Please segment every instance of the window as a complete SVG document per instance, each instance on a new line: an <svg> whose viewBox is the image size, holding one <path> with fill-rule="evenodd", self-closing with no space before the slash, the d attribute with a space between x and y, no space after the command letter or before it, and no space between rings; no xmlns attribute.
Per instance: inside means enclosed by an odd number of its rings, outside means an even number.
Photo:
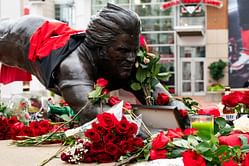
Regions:
<svg viewBox="0 0 249 166"><path fill-rule="evenodd" d="M71 26L74 24L74 2L71 0L67 0L69 1L56 1L55 8L55 19L59 20L68 24Z"/></svg>

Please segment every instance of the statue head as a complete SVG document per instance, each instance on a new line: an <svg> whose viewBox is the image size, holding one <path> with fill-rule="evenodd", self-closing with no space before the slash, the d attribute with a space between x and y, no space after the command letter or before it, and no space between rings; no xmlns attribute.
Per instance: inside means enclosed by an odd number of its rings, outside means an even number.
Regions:
<svg viewBox="0 0 249 166"><path fill-rule="evenodd" d="M108 3L106 7L99 11L91 20L86 31L86 35L85 42L86 46L91 49L98 50L98 55L92 55L97 57L97 66L99 70L103 74L107 74L112 76L113 78L124 79L129 77L131 73L131 70L134 65L136 57L136 54L139 48L140 21L139 17L135 12L121 8L121 7Z"/></svg>

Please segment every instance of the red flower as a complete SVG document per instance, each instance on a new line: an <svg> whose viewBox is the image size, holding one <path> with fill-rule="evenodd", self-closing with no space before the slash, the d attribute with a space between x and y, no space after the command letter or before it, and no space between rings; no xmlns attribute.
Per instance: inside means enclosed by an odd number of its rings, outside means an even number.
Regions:
<svg viewBox="0 0 249 166"><path fill-rule="evenodd" d="M238 133L234 133L236 134L232 134L227 136L221 136L217 139L219 139L219 144L221 145L236 146L241 146L241 141L239 137L239 136L243 135L244 136L248 139L248 144L249 142L249 136L248 134L244 134L240 133L242 134Z"/></svg>
<svg viewBox="0 0 249 166"><path fill-rule="evenodd" d="M129 130L130 126L130 122L123 116L120 122L117 124L116 129L117 133L122 134L126 134Z"/></svg>
<svg viewBox="0 0 249 166"><path fill-rule="evenodd" d="M159 93L157 97L156 103L159 105L167 105L168 104L170 100L169 96L164 93Z"/></svg>
<svg viewBox="0 0 249 166"><path fill-rule="evenodd" d="M101 94L106 95L109 93L109 90L105 89L103 89L101 93Z"/></svg>
<svg viewBox="0 0 249 166"><path fill-rule="evenodd" d="M197 133L197 129L193 128L186 128L183 133L184 133L185 136L192 135L196 135Z"/></svg>
<svg viewBox="0 0 249 166"><path fill-rule="evenodd" d="M169 137L168 137L161 131L152 141L152 149L161 149L165 147L169 142L170 141Z"/></svg>
<svg viewBox="0 0 249 166"><path fill-rule="evenodd" d="M242 103L243 103L244 98L244 94L243 93L239 91L234 91L236 92L233 92L227 95L224 95L222 98L222 104L227 106L230 107L235 107L237 104Z"/></svg>
<svg viewBox="0 0 249 166"><path fill-rule="evenodd" d="M133 151L134 149L133 144L131 144L127 141L126 140L122 140L121 142L120 140L119 146L122 154L125 155L127 153L129 153Z"/></svg>
<svg viewBox="0 0 249 166"><path fill-rule="evenodd" d="M13 116L8 119L8 124L11 126L15 124L17 121L18 123L18 120L16 116Z"/></svg>
<svg viewBox="0 0 249 166"><path fill-rule="evenodd" d="M99 78L98 80L97 78L96 84L99 86L104 88L105 87L108 85L108 81L107 80L103 78Z"/></svg>
<svg viewBox="0 0 249 166"><path fill-rule="evenodd" d="M201 108L198 110L198 114L201 115L213 115L215 117L219 117L220 115L220 114L219 110L217 106L206 106L208 107Z"/></svg>
<svg viewBox="0 0 249 166"><path fill-rule="evenodd" d="M101 153L96 156L96 160L101 163L106 163L114 161L113 160L111 156L109 154L105 153Z"/></svg>
<svg viewBox="0 0 249 166"><path fill-rule="evenodd" d="M188 150L182 153L184 154L182 154L183 158L184 166L206 166L206 164L204 158L196 153L196 152Z"/></svg>
<svg viewBox="0 0 249 166"><path fill-rule="evenodd" d="M93 129L89 129L85 132L85 136L91 140L93 142L99 142L100 140L100 135L96 132L97 131Z"/></svg>
<svg viewBox="0 0 249 166"><path fill-rule="evenodd" d="M107 130L98 123L94 122L92 124L92 128L98 132L96 133L99 133L100 135L104 135L109 131Z"/></svg>
<svg viewBox="0 0 249 166"><path fill-rule="evenodd" d="M107 153L114 156L119 153L119 149L118 146L110 142L106 143L105 142L105 147L104 148L106 153Z"/></svg>
<svg viewBox="0 0 249 166"><path fill-rule="evenodd" d="M148 51L148 46L144 36L142 35L140 35L140 47L141 47L146 51Z"/></svg>
<svg viewBox="0 0 249 166"><path fill-rule="evenodd" d="M110 96L108 100L108 104L111 106L115 105L120 102L122 101L117 97L115 96Z"/></svg>
<svg viewBox="0 0 249 166"><path fill-rule="evenodd" d="M241 166L249 166L249 154L248 152L245 156L244 160L241 164Z"/></svg>
<svg viewBox="0 0 249 166"><path fill-rule="evenodd" d="M230 160L223 163L222 166L237 166L239 165L235 162L234 162L232 158Z"/></svg>
<svg viewBox="0 0 249 166"><path fill-rule="evenodd" d="M124 107L123 111L125 112L129 110L132 110L132 105L128 102L124 102L123 109Z"/></svg>
<svg viewBox="0 0 249 166"><path fill-rule="evenodd" d="M167 158L167 151L165 149L161 150L159 150L151 149L150 152L150 159L153 160L159 159L163 159Z"/></svg>
<svg viewBox="0 0 249 166"><path fill-rule="evenodd" d="M138 127L136 123L130 123L129 127L129 131L128 131L127 135L130 136L137 134L138 128Z"/></svg>
<svg viewBox="0 0 249 166"><path fill-rule="evenodd" d="M143 139L140 137L135 137L133 140L133 146L138 147L143 147L144 146Z"/></svg>
<svg viewBox="0 0 249 166"><path fill-rule="evenodd" d="M107 134L103 135L103 141L106 143L110 142L114 142L116 138L117 137L113 134L115 133L109 132Z"/></svg>
<svg viewBox="0 0 249 166"><path fill-rule="evenodd" d="M104 152L104 144L101 142L97 142L99 143L95 143L91 144L90 148L90 152L93 153L99 153Z"/></svg>
<svg viewBox="0 0 249 166"><path fill-rule="evenodd" d="M176 138L182 138L184 135L181 129L179 128L175 129L177 130L169 129L168 130L168 131L166 135L167 136L171 139Z"/></svg>
<svg viewBox="0 0 249 166"><path fill-rule="evenodd" d="M188 115L188 111L185 109L180 109L178 110L182 118L186 117Z"/></svg>
<svg viewBox="0 0 249 166"><path fill-rule="evenodd" d="M114 128L118 122L118 121L114 115L109 113L104 112L104 113L97 115L97 119L98 119L100 125L104 127L104 128L109 130L110 129Z"/></svg>

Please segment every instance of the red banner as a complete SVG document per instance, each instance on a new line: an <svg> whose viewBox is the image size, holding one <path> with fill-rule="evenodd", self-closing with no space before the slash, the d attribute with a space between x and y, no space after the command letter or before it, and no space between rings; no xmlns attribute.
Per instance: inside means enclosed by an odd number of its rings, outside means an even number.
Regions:
<svg viewBox="0 0 249 166"><path fill-rule="evenodd" d="M167 9L173 6L176 6L182 4L197 4L202 3L206 5L213 6L219 8L221 8L223 6L223 2L219 0L172 0L167 2L166 2L162 5L163 9Z"/></svg>

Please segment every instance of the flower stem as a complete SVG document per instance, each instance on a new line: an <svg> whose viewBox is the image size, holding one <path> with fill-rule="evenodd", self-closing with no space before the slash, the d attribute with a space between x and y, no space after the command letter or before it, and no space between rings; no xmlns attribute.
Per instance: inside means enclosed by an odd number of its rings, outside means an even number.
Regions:
<svg viewBox="0 0 249 166"><path fill-rule="evenodd" d="M47 159L43 161L41 161L43 162L38 165L40 166L44 166L45 165L53 159L57 157L60 153L70 146L72 145L64 146L64 143L57 152L53 155Z"/></svg>
<svg viewBox="0 0 249 166"><path fill-rule="evenodd" d="M48 139L52 136L63 127L67 124L71 123L74 119L75 120L76 117L84 110L85 110L85 109L88 105L90 102L90 100L88 100L86 104L74 115L72 119L62 124L53 132L44 139L40 141L33 146L35 146L39 145Z"/></svg>

